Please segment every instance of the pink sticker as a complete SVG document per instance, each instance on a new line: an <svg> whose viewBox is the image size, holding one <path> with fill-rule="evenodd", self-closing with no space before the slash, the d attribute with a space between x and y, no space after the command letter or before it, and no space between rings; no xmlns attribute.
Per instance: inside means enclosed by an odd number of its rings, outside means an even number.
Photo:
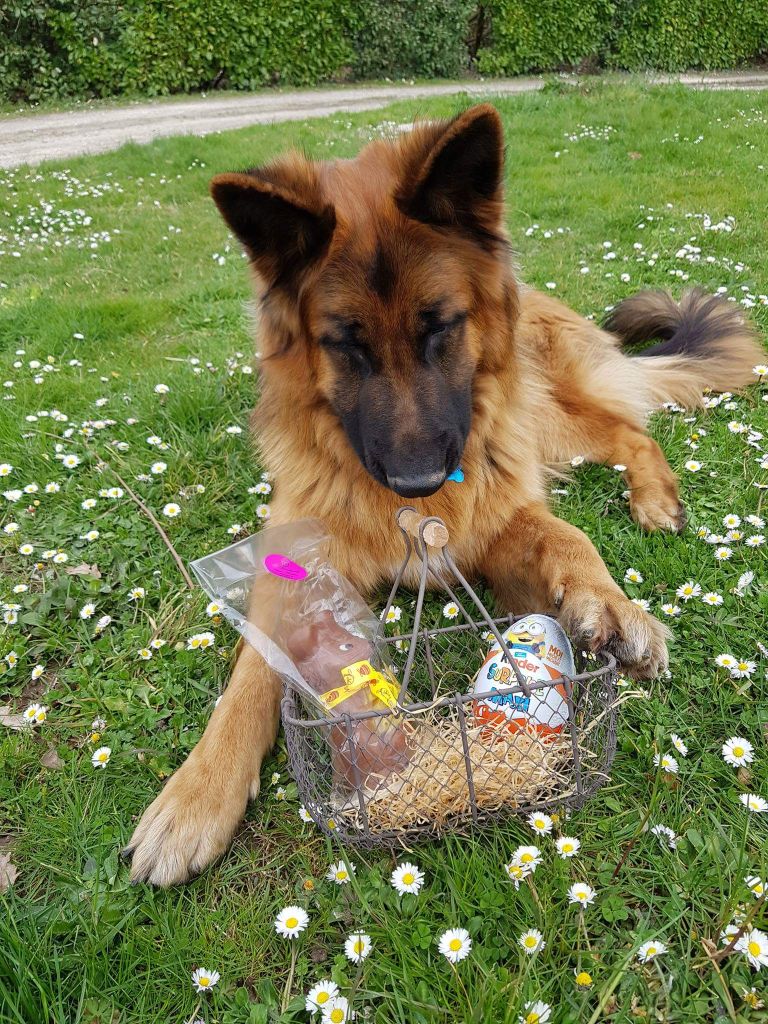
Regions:
<svg viewBox="0 0 768 1024"><path fill-rule="evenodd" d="M263 563L268 572L276 576L293 580L301 580L307 577L308 571L302 566L283 555L276 553L267 555L264 559Z"/></svg>

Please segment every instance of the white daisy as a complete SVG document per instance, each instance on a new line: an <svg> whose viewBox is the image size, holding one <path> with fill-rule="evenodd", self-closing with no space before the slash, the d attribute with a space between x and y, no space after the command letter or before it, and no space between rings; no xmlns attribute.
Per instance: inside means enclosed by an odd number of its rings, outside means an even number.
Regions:
<svg viewBox="0 0 768 1024"><path fill-rule="evenodd" d="M197 992L204 992L215 986L220 978L220 973L216 971L211 971L204 968L198 968L192 974L192 981Z"/></svg>
<svg viewBox="0 0 768 1024"><path fill-rule="evenodd" d="M308 823L312 823L313 819L310 813L309 813L304 805L300 805L298 812L300 817L303 822Z"/></svg>
<svg viewBox="0 0 768 1024"><path fill-rule="evenodd" d="M737 660L732 654L726 653L722 653L715 658L716 665L730 670L737 666Z"/></svg>
<svg viewBox="0 0 768 1024"><path fill-rule="evenodd" d="M754 661L744 660L738 660L735 665L731 667L730 671L732 676L735 678L749 678L754 672L756 668L756 664Z"/></svg>
<svg viewBox="0 0 768 1024"><path fill-rule="evenodd" d="M295 938L306 928L309 921L309 916L305 910L296 906L287 906L280 911L274 921L274 927L278 934L287 938Z"/></svg>
<svg viewBox="0 0 768 1024"><path fill-rule="evenodd" d="M43 706L38 703L31 703L25 710L22 715L24 723L32 726L41 724L47 719L47 707Z"/></svg>
<svg viewBox="0 0 768 1024"><path fill-rule="evenodd" d="M541 932L536 929L529 929L521 934L518 939L518 943L521 947L528 955L532 955L544 949L546 945L546 943Z"/></svg>
<svg viewBox="0 0 768 1024"><path fill-rule="evenodd" d="M765 882L757 876L746 876L744 880L747 886L755 897L756 898L762 897L765 890Z"/></svg>
<svg viewBox="0 0 768 1024"><path fill-rule="evenodd" d="M665 841L670 849L676 849L677 845L677 837L674 831L666 825L660 824L656 824L650 830L651 834L657 836L660 840Z"/></svg>
<svg viewBox="0 0 768 1024"><path fill-rule="evenodd" d="M458 606L454 601L449 601L443 608L442 612L443 616L449 619L454 619L458 617L460 610Z"/></svg>
<svg viewBox="0 0 768 1024"><path fill-rule="evenodd" d="M737 942L735 948L744 954L751 965L758 971L764 966L768 966L768 935L757 929L751 929L743 934Z"/></svg>
<svg viewBox="0 0 768 1024"><path fill-rule="evenodd" d="M472 940L467 930L462 928L446 930L438 939L438 949L452 963L456 963L464 959L469 955L472 945Z"/></svg>
<svg viewBox="0 0 768 1024"><path fill-rule="evenodd" d="M409 862L405 862L396 866L391 875L390 883L396 890L399 894L411 894L418 895L422 887L425 876L421 869Z"/></svg>
<svg viewBox="0 0 768 1024"><path fill-rule="evenodd" d="M522 1014L518 1019L520 1024L548 1024L551 1018L551 1006L540 1000L525 1003Z"/></svg>
<svg viewBox="0 0 768 1024"><path fill-rule="evenodd" d="M596 892L592 887L585 883L578 882L571 885L567 892L569 903L585 906L589 905L595 900Z"/></svg>
<svg viewBox="0 0 768 1024"><path fill-rule="evenodd" d="M673 733L670 737L672 743L675 748L682 757L686 757L688 753L688 747L679 735Z"/></svg>
<svg viewBox="0 0 768 1024"><path fill-rule="evenodd" d="M111 747L103 746L94 751L91 757L92 765L96 768L105 768L111 757Z"/></svg>
<svg viewBox="0 0 768 1024"><path fill-rule="evenodd" d="M732 548L725 546L717 547L714 553L715 559L719 561L725 561L729 560L732 556Z"/></svg>
<svg viewBox="0 0 768 1024"><path fill-rule="evenodd" d="M332 980L322 980L313 986L307 994L306 998L305 1007L306 1011L310 1013L314 1013L320 1010L322 1011L327 1003L339 994L338 986Z"/></svg>
<svg viewBox="0 0 768 1024"><path fill-rule="evenodd" d="M679 617L681 614L681 609L678 605L671 603L666 603L661 606L662 612L668 616L673 617Z"/></svg>
<svg viewBox="0 0 768 1024"><path fill-rule="evenodd" d="M138 601L144 598L146 593L145 588L138 586L130 589L128 593L128 601Z"/></svg>
<svg viewBox="0 0 768 1024"><path fill-rule="evenodd" d="M256 506L255 513L257 518L261 520L265 520L269 519L271 514L270 509L268 505L263 503Z"/></svg>
<svg viewBox="0 0 768 1024"><path fill-rule="evenodd" d="M548 815L541 812L533 812L527 819L528 823L534 831L540 834L548 834L552 832L553 824L552 818Z"/></svg>
<svg viewBox="0 0 768 1024"><path fill-rule="evenodd" d="M521 846L516 849L512 859L512 864L518 864L524 867L532 874L541 862L541 853L538 847L534 846Z"/></svg>
<svg viewBox="0 0 768 1024"><path fill-rule="evenodd" d="M350 1011L348 999L340 995L336 995L329 1000L322 1009L322 1020L323 1024L344 1024L354 1016Z"/></svg>
<svg viewBox="0 0 768 1024"><path fill-rule="evenodd" d="M351 934L346 940L344 946L344 952L348 959L353 962L358 963L367 958L371 950L371 939L367 934L360 932L356 932Z"/></svg>
<svg viewBox="0 0 768 1024"><path fill-rule="evenodd" d="M742 804L754 813L766 813L768 810L768 801L756 794L740 794L739 799Z"/></svg>
<svg viewBox="0 0 768 1024"><path fill-rule="evenodd" d="M676 589L676 596L683 601L687 601L693 598L700 596L701 592L701 588L700 584L694 581L688 581Z"/></svg>
<svg viewBox="0 0 768 1024"><path fill-rule="evenodd" d="M91 602L88 602L80 609L79 614L80 618L84 620L90 619L94 615L96 608L95 604Z"/></svg>
<svg viewBox="0 0 768 1024"><path fill-rule="evenodd" d="M667 951L667 946L662 942L658 940L650 940L640 946L637 952L637 958L641 963L645 963L663 954Z"/></svg>
<svg viewBox="0 0 768 1024"><path fill-rule="evenodd" d="M735 767L740 767L746 764L751 763L754 759L753 746L749 741L738 737L732 737L723 744L722 751L723 760L728 764Z"/></svg>
<svg viewBox="0 0 768 1024"><path fill-rule="evenodd" d="M730 513L723 517L722 524L727 529L735 529L741 525L741 520L739 516L733 513Z"/></svg>
<svg viewBox="0 0 768 1024"><path fill-rule="evenodd" d="M637 584L644 583L644 577L636 569L629 567L625 573L625 581Z"/></svg>
<svg viewBox="0 0 768 1024"><path fill-rule="evenodd" d="M557 839L555 844L558 854L561 858L566 859L573 857L579 852L580 846L580 840L576 838L567 836L562 836Z"/></svg>
<svg viewBox="0 0 768 1024"><path fill-rule="evenodd" d="M33 668L31 672L31 676L32 680L36 680L42 676L45 670L45 666L42 664L36 664Z"/></svg>
<svg viewBox="0 0 768 1024"><path fill-rule="evenodd" d="M386 611L386 617L382 611L382 615L387 623L397 622L400 621L402 614L402 609L396 605L391 605Z"/></svg>
<svg viewBox="0 0 768 1024"><path fill-rule="evenodd" d="M702 602L713 607L721 606L723 603L723 596L716 592L707 592L702 597Z"/></svg>
<svg viewBox="0 0 768 1024"><path fill-rule="evenodd" d="M341 860L336 863L332 863L329 867L326 873L326 879L341 885L349 883L351 877L355 872L355 865L351 863L348 866Z"/></svg>
<svg viewBox="0 0 768 1024"><path fill-rule="evenodd" d="M672 755L668 754L661 755L657 753L654 756L653 762L655 767L660 767L666 772L672 774L676 774L679 769L678 762Z"/></svg>
<svg viewBox="0 0 768 1024"><path fill-rule="evenodd" d="M162 511L165 516L169 518L174 518L179 516L181 512L181 509L179 505L173 502L169 502L164 505Z"/></svg>
<svg viewBox="0 0 768 1024"><path fill-rule="evenodd" d="M702 467L702 463L701 463L696 460L689 460L684 463L684 468L690 472L694 473L700 471Z"/></svg>
<svg viewBox="0 0 768 1024"><path fill-rule="evenodd" d="M745 542L747 546L752 548L762 546L765 542L765 536L761 534L756 534L747 538L746 542Z"/></svg>

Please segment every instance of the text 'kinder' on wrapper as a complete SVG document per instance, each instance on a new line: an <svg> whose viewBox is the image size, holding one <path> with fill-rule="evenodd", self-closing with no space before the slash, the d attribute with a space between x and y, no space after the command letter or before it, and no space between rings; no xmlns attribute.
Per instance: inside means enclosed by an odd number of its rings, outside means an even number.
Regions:
<svg viewBox="0 0 768 1024"><path fill-rule="evenodd" d="M568 709L565 688L560 684L532 689L529 696L520 689L517 677L506 655L496 640L474 680L472 691L479 696L473 703L474 718L479 723L486 722L493 727L493 734L505 730L512 733L529 727L544 736L560 733L568 720ZM508 645L517 667L528 684L550 683L565 676L573 676L575 670L572 648L564 631L557 621L545 615L533 615L515 621L502 635Z"/></svg>

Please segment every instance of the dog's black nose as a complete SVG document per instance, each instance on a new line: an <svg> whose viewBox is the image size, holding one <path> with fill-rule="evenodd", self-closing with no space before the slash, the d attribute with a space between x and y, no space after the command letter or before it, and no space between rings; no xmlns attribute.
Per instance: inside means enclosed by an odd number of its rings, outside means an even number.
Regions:
<svg viewBox="0 0 768 1024"><path fill-rule="evenodd" d="M436 492L446 480L446 470L441 470L433 472L399 476L395 475L387 475L387 484L389 488L399 495L406 498L425 497Z"/></svg>

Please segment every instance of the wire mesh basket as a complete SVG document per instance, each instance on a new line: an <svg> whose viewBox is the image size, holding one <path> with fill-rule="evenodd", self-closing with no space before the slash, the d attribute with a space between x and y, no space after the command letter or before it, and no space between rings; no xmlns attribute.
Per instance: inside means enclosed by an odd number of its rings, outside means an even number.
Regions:
<svg viewBox="0 0 768 1024"><path fill-rule="evenodd" d="M492 618L451 557L446 526L438 517L422 518L409 506L397 512L397 523L404 540L405 554L381 618L379 638L390 660L389 676L399 681L399 695L391 707L319 718L299 689L286 679L281 716L300 799L323 832L360 847L395 847L488 822L499 815L582 805L607 779L616 744L616 661L607 653L576 664L580 671L548 681L534 680L521 671L504 634L515 620L514 616ZM482 714L481 702L471 683L487 656L489 644L501 649L509 685L494 686L495 701L521 710L517 717L492 720ZM409 569L416 563L419 583L412 630L392 637L383 636L388 612ZM442 589L455 605L461 624L431 628L421 625L427 587ZM522 712L535 703L538 713L535 723Z"/></svg>

